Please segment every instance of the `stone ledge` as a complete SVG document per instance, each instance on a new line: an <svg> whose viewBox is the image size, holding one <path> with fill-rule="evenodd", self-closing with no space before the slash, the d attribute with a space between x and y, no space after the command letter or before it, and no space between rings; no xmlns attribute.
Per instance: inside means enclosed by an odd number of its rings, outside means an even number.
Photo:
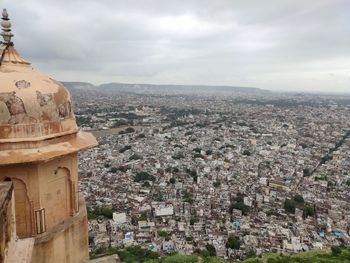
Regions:
<svg viewBox="0 0 350 263"><path fill-rule="evenodd" d="M95 138L92 134L85 132L79 131L76 135L72 136L67 136L67 140L63 140L58 142L54 144L50 144L39 146L34 148L26 149L27 148L21 149L5 149L3 151L0 143L0 166L19 164L28 163L34 163L48 161L58 157L65 156L69 154L78 152L82 150L88 149L97 145L97 142ZM54 140L51 142L55 142Z"/></svg>

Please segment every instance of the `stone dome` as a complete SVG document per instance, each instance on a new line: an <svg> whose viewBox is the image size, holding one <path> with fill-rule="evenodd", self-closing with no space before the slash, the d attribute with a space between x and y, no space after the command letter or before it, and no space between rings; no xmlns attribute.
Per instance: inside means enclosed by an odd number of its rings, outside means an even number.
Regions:
<svg viewBox="0 0 350 263"><path fill-rule="evenodd" d="M0 142L14 142L35 141L42 140L69 134L77 133L78 129L72 109L72 104L71 95L63 85L42 73L34 69L29 62L23 60L12 45L1 44L0 53L2 57L0 68Z"/></svg>
<svg viewBox="0 0 350 263"><path fill-rule="evenodd" d="M29 62L25 61L18 53L10 39L14 36L11 31L11 26L6 9L4 9L2 15L2 31L0 34L3 37L4 41L0 43L0 167L3 166L16 164L45 162L59 157L78 153L76 152L96 146L97 142L95 138L92 134L77 130L78 129L72 109L72 102L71 95L63 85L44 74L34 69Z"/></svg>

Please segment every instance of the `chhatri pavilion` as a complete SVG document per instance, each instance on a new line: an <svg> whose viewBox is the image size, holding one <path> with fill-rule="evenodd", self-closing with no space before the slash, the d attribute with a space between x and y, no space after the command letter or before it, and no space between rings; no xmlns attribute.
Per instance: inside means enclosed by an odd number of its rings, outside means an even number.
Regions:
<svg viewBox="0 0 350 263"><path fill-rule="evenodd" d="M72 108L72 98L67 89L59 82L33 68L31 63L22 58L15 48L12 40L13 36L7 10L3 10L1 23L3 40L0 47L0 201L1 205L0 228L0 262L33 262L37 263L46 262L81 262L88 259L88 226L86 209L84 201L78 190L78 152L97 145L96 140L92 134L80 131L77 126Z"/></svg>

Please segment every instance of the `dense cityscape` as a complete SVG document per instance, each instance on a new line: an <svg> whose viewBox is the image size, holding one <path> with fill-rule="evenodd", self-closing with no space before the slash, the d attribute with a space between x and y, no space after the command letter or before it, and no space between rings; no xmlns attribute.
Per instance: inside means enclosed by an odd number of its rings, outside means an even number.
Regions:
<svg viewBox="0 0 350 263"><path fill-rule="evenodd" d="M0 263L333 263L350 263L350 53L349 0L326 0L314 1L292 0L235 0L199 0L59 1L29 0L19 4L11 0L3 0L0 19Z"/></svg>
<svg viewBox="0 0 350 263"><path fill-rule="evenodd" d="M80 155L80 190L86 198L89 216L89 242L91 254L102 252L105 247L122 248L138 246L166 255L174 252L187 255L204 251L228 260L236 260L271 252L286 252L293 253L350 244L350 225L349 200L350 180L348 156L350 152L350 98L345 96L294 94L249 94L236 96L116 93L106 93L74 89L72 84L71 90L76 103L75 110L77 121L82 129L93 131L99 142L99 146Z"/></svg>

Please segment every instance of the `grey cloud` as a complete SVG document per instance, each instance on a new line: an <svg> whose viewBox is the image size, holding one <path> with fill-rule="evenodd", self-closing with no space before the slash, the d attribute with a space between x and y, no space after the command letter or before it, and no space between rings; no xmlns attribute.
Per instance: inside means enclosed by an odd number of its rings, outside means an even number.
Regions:
<svg viewBox="0 0 350 263"><path fill-rule="evenodd" d="M8 8L15 35L15 45L22 55L32 61L34 65L62 80L73 80L88 81L97 83L114 81L158 83L191 84L244 85L270 89L319 90L326 91L333 82L332 90L343 92L349 89L350 61L350 31L348 15L350 10L350 2L346 0L321 0L315 1L293 0L249 0L130 0L126 1L114 0L95 1L91 0L30 0L17 2L10 0L4 0L3 5Z"/></svg>

